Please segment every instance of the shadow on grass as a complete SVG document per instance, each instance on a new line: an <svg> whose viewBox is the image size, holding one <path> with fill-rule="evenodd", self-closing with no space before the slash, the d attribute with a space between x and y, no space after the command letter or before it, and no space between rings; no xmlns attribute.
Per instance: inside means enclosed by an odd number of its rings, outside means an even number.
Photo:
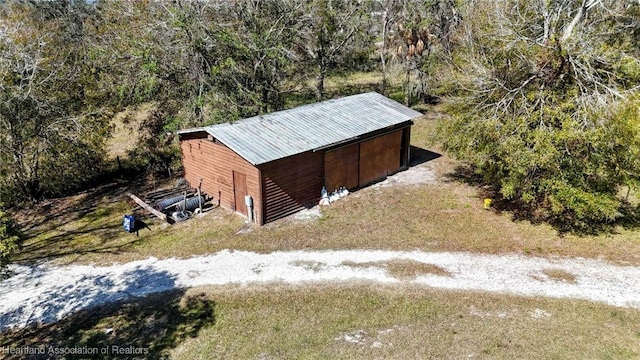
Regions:
<svg viewBox="0 0 640 360"><path fill-rule="evenodd" d="M326 89L325 94L326 99L341 97L359 94L369 92L380 92L380 83L373 81L367 81L369 82L357 83L356 84L350 83L342 83L338 84L333 88Z"/></svg>
<svg viewBox="0 0 640 360"><path fill-rule="evenodd" d="M137 188L144 187L144 184L131 184L125 185L117 183L106 185L69 197L44 201L20 212L19 223L23 234L22 245L19 253L14 255L12 261L22 263L43 259L53 259L71 255L81 255L91 253L119 253L137 242L136 236L142 231L151 231L151 227L144 220L149 219L148 215L138 211L136 215L136 227L133 234L125 234L122 224L122 217L132 207L126 194L132 187Z"/></svg>
<svg viewBox="0 0 640 360"><path fill-rule="evenodd" d="M362 83L354 84L345 82L341 82L325 88L323 100L333 99L370 92L381 92L379 82L373 81L368 81ZM313 88L305 88L300 90L288 92L285 96L285 108L292 108L294 107L319 102Z"/></svg>
<svg viewBox="0 0 640 360"><path fill-rule="evenodd" d="M411 145L410 148L410 157L409 166L411 167L419 165L436 159L441 157L442 155L438 153L428 150Z"/></svg>
<svg viewBox="0 0 640 360"><path fill-rule="evenodd" d="M123 243L101 246L96 246L85 248L78 248L75 246L64 246L57 250L52 251L46 243L40 246L40 248L29 251L19 253L11 262L18 264L29 264L34 263L39 260L51 260L71 255L77 256L77 257L88 254L118 254L137 243L139 239L136 239Z"/></svg>
<svg viewBox="0 0 640 360"><path fill-rule="evenodd" d="M165 358L169 350L175 347L188 338L196 336L201 329L215 324L215 303L203 294L185 296L184 290L171 290L175 285L172 275L145 268L141 268L124 274L120 279L128 286L122 291L112 292L116 286L111 279L101 276L89 276L76 283L54 289L41 299L39 304L33 304L38 311L43 311L48 321L62 309L82 303L83 309L54 323L30 325L22 329L5 331L0 337L2 347L19 348L44 348L44 354L33 354L29 356L4 354L6 359L58 359L90 358L105 359L132 358ZM28 307L22 307L1 316L2 323L15 323ZM71 354L59 355L49 353L50 346L54 349L71 349L86 348L84 355ZM144 297L130 298L137 294L149 294Z"/></svg>
<svg viewBox="0 0 640 360"><path fill-rule="evenodd" d="M28 237L23 240L23 245L19 253L14 256L12 261L16 263L29 263L43 259L54 259L70 255L80 255L94 253L118 253L135 244L138 240L135 234L123 234L133 239L126 241L121 241L124 230L120 223L110 224L93 226L89 224L80 227L74 230L59 230L58 227L54 227L48 231L61 232L55 235L47 236L35 241ZM84 242L77 239L84 235L91 236L95 240L90 242ZM149 226L145 223L143 228L138 228L137 231L145 229L151 230Z"/></svg>
<svg viewBox="0 0 640 360"><path fill-rule="evenodd" d="M402 85L393 83L389 81L384 89L382 89L382 78L375 75L373 77L369 72L363 73L348 71L338 71L325 78L325 82L323 100L331 99L360 94L368 92L377 92L402 103L404 102L404 94ZM286 93L284 97L285 99L286 108L290 108L301 105L318 102L316 101L315 82L308 87L304 86L297 90ZM416 100L425 100L424 97Z"/></svg>
<svg viewBox="0 0 640 360"><path fill-rule="evenodd" d="M446 178L452 181L459 181L478 188L478 195L480 199L488 198L492 200L491 210L498 213L509 213L514 221L527 221L535 225L545 223L549 224L561 235L572 233L580 236L610 234L616 233L618 228L632 230L640 228L640 205L635 206L624 200L618 210L618 215L614 221L609 222L585 221L574 221L569 214L553 215L542 206L534 206L521 201L504 199L500 193L498 184L488 184L482 176L476 173L471 166L457 166L452 173L447 174Z"/></svg>
<svg viewBox="0 0 640 360"><path fill-rule="evenodd" d="M41 230L42 224L58 222L61 223L68 223L86 216L90 216L96 210L98 205L108 198L113 202L118 202L127 191L127 187L123 184L119 183L111 183L91 190L82 192L75 195L64 198L46 200L36 204L33 204L22 211L23 215L19 216L19 223L23 232L28 235L36 231Z"/></svg>
<svg viewBox="0 0 640 360"><path fill-rule="evenodd" d="M54 229L77 220L88 220L92 222L98 219L103 215L95 212L102 207L108 208L119 202L125 202L133 204L125 193L129 192L141 194L154 190L157 185L164 185L164 183L150 184L146 179L134 179L130 180L122 180L103 185L66 197L46 200L32 204L17 212L16 218L23 233L28 237L41 232ZM47 224L56 224L47 228L42 227ZM182 176L179 172L176 177ZM171 183L170 179L164 181Z"/></svg>

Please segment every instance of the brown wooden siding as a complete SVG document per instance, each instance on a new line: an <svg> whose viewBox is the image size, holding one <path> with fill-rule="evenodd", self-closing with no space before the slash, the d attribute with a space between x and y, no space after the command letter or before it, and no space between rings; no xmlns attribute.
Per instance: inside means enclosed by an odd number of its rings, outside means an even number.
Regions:
<svg viewBox="0 0 640 360"><path fill-rule="evenodd" d="M196 134L189 136L181 136L181 150L186 179L193 186L197 186L201 177L203 191L220 203L221 206L234 210L236 202L241 200L242 196L234 196L238 191L244 192L237 183L234 187L234 171L237 181L246 175L246 192L254 198L254 215L257 222L263 224L291 214L319 200L321 187L327 184L327 190L331 191L340 186L345 186L350 189L383 179L388 175L401 169L402 158L408 154L408 143L403 144L403 136L407 142L410 128L408 127L358 143L327 151L308 152L275 161L255 167L223 144L214 143L206 138L206 134Z"/></svg>
<svg viewBox="0 0 640 360"><path fill-rule="evenodd" d="M237 171L233 171L233 179L234 199L235 203L234 207L236 211L242 214L247 214L248 212L245 197L248 193L246 175Z"/></svg>
<svg viewBox="0 0 640 360"><path fill-rule="evenodd" d="M408 168L409 164L410 156L410 147L411 131L411 127L407 127L403 129L401 148L401 154L400 169L404 169Z"/></svg>
<svg viewBox="0 0 640 360"><path fill-rule="evenodd" d="M260 177L258 169L227 147L219 143L214 143L204 138L186 139L182 137L181 142L181 149L183 165L186 179L192 187L197 187L201 178L203 179L202 186L202 191L214 198L214 203L220 202L221 206L229 209L236 210L235 205L233 171L246 175L246 192L254 198L254 215L258 222L262 215L262 201L260 197Z"/></svg>
<svg viewBox="0 0 640 360"><path fill-rule="evenodd" d="M360 144L359 182L359 186L365 186L372 182L383 179L388 175L398 171L400 167L401 144L403 131L399 130L394 132L365 141Z"/></svg>
<svg viewBox="0 0 640 360"><path fill-rule="evenodd" d="M300 154L268 163L260 166L263 184L264 215L263 222L269 222L283 217L303 209L305 205L315 203L319 200L323 182L322 176L324 152L306 152Z"/></svg>
<svg viewBox="0 0 640 360"><path fill-rule="evenodd" d="M359 168L358 164L359 160L359 144L357 143L330 151L325 152L325 184L326 188L329 192L333 191L341 186L343 186L350 190L359 186L358 176Z"/></svg>

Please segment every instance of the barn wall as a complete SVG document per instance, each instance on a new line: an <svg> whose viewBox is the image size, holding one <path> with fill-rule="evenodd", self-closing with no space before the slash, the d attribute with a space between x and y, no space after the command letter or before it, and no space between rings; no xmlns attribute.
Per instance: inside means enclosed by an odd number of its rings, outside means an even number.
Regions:
<svg viewBox="0 0 640 360"><path fill-rule="evenodd" d="M359 186L363 187L373 182L378 181L400 170L401 162L401 153L402 129L391 133L373 138L360 143L359 162Z"/></svg>
<svg viewBox="0 0 640 360"><path fill-rule="evenodd" d="M202 186L202 191L214 198L214 203L220 202L220 205L231 210L235 210L235 200L233 184L233 171L246 175L247 191L254 199L254 216L258 223L262 215L262 204L260 196L260 175L258 169L227 147L220 143L214 143L206 138L182 137L180 145L184 170L186 179L192 187L197 187L201 178L203 179Z"/></svg>
<svg viewBox="0 0 640 360"><path fill-rule="evenodd" d="M328 150L325 152L324 183L328 191L332 191L338 187L343 186L350 190L381 180L407 166L408 144L410 132L410 127L405 127L394 131L371 137L356 143Z"/></svg>
<svg viewBox="0 0 640 360"><path fill-rule="evenodd" d="M359 184L359 167L360 147L360 143L356 143L325 152L324 177L324 183L326 188L329 192L333 191L339 187L343 186L350 190L357 188Z"/></svg>
<svg viewBox="0 0 640 360"><path fill-rule="evenodd" d="M322 186L328 181L335 187L341 184L351 188L364 186L373 181L379 180L403 168L401 159L408 155L407 144L403 141L409 134L410 126L398 130L335 149L325 151L307 152L267 163L256 167L221 143L215 143L207 139L205 135L181 135L181 152L186 179L192 187L197 187L201 177L203 191L214 198L214 204L219 200L221 206L235 210L235 200L233 184L233 171L246 175L247 191L254 199L254 214L256 221L261 224L273 221L301 210L307 205L316 203L319 199Z"/></svg>
<svg viewBox="0 0 640 360"><path fill-rule="evenodd" d="M318 201L323 184L323 172L324 152L307 152L271 162L260 166L262 172L264 208L264 222L269 222L291 214L304 208L304 206Z"/></svg>

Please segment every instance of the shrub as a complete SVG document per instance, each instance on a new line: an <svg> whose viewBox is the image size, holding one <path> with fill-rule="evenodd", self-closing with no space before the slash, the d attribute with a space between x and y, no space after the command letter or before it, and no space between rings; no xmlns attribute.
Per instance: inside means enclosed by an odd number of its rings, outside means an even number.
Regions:
<svg viewBox="0 0 640 360"><path fill-rule="evenodd" d="M20 245L21 234L17 225L9 215L3 208L1 203L0 206L0 274L8 263L10 256L19 249Z"/></svg>

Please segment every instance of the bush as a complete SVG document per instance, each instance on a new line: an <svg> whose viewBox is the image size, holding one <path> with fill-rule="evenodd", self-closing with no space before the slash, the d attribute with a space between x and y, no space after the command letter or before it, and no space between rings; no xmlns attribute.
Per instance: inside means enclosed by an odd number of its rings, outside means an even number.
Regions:
<svg viewBox="0 0 640 360"><path fill-rule="evenodd" d="M640 93L636 85L626 80L635 77L634 66L615 66L628 57L637 63L640 58L634 36L618 29L627 28L634 17L633 8L612 0L602 1L608 6L579 10L580 2L531 2L512 0L501 1L479 0L467 3L462 14L464 31L460 33L461 46L455 58L462 96L458 104L449 108L455 119L441 129L446 150L469 163L485 185L490 186L502 203L525 218L548 221L564 231L595 232L632 219L626 218L629 205L621 193L640 188Z"/></svg>
<svg viewBox="0 0 640 360"><path fill-rule="evenodd" d="M10 256L19 249L20 245L21 234L17 225L9 215L4 210L1 203L0 206L0 275L8 263Z"/></svg>
<svg viewBox="0 0 640 360"><path fill-rule="evenodd" d="M495 120L485 120L468 112L459 115L439 130L448 151L469 163L483 185L487 185L513 209L517 209L519 214L533 221L547 221L561 230L582 233L596 232L614 224L624 216L621 208L627 205L622 195L624 189L637 189L640 182L640 127L638 123L638 102L630 101L620 106L611 108L609 114L598 118L603 124L585 128L576 121L561 114L546 119L548 125L543 129L538 126L540 118L526 118ZM461 109L450 109L457 113Z"/></svg>

